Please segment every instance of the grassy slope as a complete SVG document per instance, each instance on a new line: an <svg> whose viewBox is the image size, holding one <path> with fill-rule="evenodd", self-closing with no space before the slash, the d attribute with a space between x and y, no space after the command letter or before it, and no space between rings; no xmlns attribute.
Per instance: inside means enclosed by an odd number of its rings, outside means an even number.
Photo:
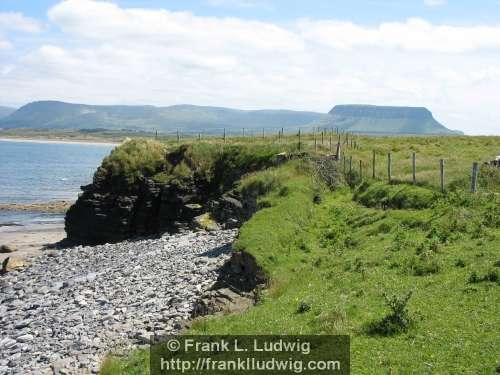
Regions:
<svg viewBox="0 0 500 375"><path fill-rule="evenodd" d="M240 315L228 316L221 319L207 318L196 323L189 333L231 333L235 334L278 333L327 333L351 335L352 374L492 374L500 363L498 357L500 316L498 312L500 297L498 280L500 255L499 197L480 195L473 199L467 194L449 194L447 199L432 191L432 208L394 210L363 206L358 201L371 205L373 196L394 194L382 184L359 192L354 196L348 188L329 193L312 179L306 166L294 161L276 170L254 173L243 180L240 187L269 193L261 198L263 209L242 227L236 247L252 253L270 276L270 288L264 292L262 304ZM447 154L460 165L468 165L471 160L484 160L498 147L498 138L453 138L410 139L417 144L409 146L404 139L384 138L361 140L363 149L354 152L371 154L364 148L386 150L392 146L402 155L415 147L429 156L419 159L421 168L431 170L434 161ZM371 333L389 311L384 301L384 294L402 295L410 291L414 292L407 306L414 323L397 334L384 336ZM110 359L103 365L102 374L147 374L147 351L136 351L123 360ZM410 191L411 201L426 202L421 207L428 207L429 192ZM311 306L310 312L298 313L300 304ZM321 203L314 205L312 197L322 195ZM454 179L460 179L460 171L452 169ZM463 142L470 143L462 149Z"/></svg>
<svg viewBox="0 0 500 375"><path fill-rule="evenodd" d="M313 205L309 195L299 192L289 185L294 192L287 197L278 199L273 207L260 211L242 230L236 247L253 253L271 276L271 288L266 292L263 304L243 314L217 319L209 318L196 324L191 333L217 333L250 334L260 333L297 334L349 334L352 338L351 354L354 374L427 374L491 374L498 365L498 349L500 342L498 335L500 295L498 281L468 282L474 271L482 278L489 273L498 275L500 229L498 225L479 234L476 227L481 221L480 215L467 224L467 216L482 212L485 202L474 203L477 207L454 207L455 203L448 202L435 209L382 211L361 206L352 201L350 192L327 193L321 205ZM370 327L377 324L388 313L382 293L401 295L413 290L408 309L415 322L407 331L391 336L370 335ZM430 233L442 234L451 229L438 219L440 215L457 220L460 225L471 225L466 229L451 231L448 239L437 240L436 250L427 238ZM299 315L298 307L303 302L312 307L310 311ZM271 229L268 224L271 217L275 224Z"/></svg>

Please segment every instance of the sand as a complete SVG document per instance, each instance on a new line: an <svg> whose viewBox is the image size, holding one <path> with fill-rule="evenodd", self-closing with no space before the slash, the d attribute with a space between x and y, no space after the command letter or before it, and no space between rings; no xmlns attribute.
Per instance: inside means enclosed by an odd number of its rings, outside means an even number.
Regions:
<svg viewBox="0 0 500 375"><path fill-rule="evenodd" d="M44 248L61 240L66 237L63 224L44 224L42 225L18 226L8 226L0 227L0 245L11 245L17 248L17 251L10 253L0 253L0 264L6 257L13 256L26 259L42 254Z"/></svg>
<svg viewBox="0 0 500 375"><path fill-rule="evenodd" d="M4 204L0 204L0 211L4 210L9 211L23 211L34 212L57 213L65 213L71 206L75 202L62 200L63 201L56 201L41 203L30 203L24 204L16 203Z"/></svg>

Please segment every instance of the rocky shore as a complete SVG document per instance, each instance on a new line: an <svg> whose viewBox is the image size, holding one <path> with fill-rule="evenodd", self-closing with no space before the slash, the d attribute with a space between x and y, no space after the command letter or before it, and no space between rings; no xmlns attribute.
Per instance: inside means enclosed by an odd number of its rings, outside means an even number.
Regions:
<svg viewBox="0 0 500 375"><path fill-rule="evenodd" d="M152 239L134 240L96 246L81 246L60 250L52 250L30 260L31 265L23 271L9 273L0 277L0 373L11 374L96 373L104 356L109 353L119 353L147 343L153 333L160 334L177 333L192 314L197 301L217 281L219 269L229 257L236 230L220 230L209 232L189 232Z"/></svg>

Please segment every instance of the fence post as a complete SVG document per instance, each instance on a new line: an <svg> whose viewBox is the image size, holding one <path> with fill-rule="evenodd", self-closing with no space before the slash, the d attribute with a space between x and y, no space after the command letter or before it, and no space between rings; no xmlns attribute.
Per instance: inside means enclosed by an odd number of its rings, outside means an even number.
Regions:
<svg viewBox="0 0 500 375"><path fill-rule="evenodd" d="M226 132L224 127L223 132L223 142L226 143Z"/></svg>
<svg viewBox="0 0 500 375"><path fill-rule="evenodd" d="M198 133L198 141L201 141L201 133Z"/></svg>
<svg viewBox="0 0 500 375"><path fill-rule="evenodd" d="M372 178L375 179L376 175L376 153L374 149L372 152Z"/></svg>
<svg viewBox="0 0 500 375"><path fill-rule="evenodd" d="M412 155L412 170L413 180L413 184L416 184L416 152L413 152Z"/></svg>
<svg viewBox="0 0 500 375"><path fill-rule="evenodd" d="M180 138L179 131L177 128L177 143L181 142L180 141Z"/></svg>
<svg viewBox="0 0 500 375"><path fill-rule="evenodd" d="M301 148L301 131L299 128L298 135L298 149L300 152Z"/></svg>
<svg viewBox="0 0 500 375"><path fill-rule="evenodd" d="M362 168L362 160L359 160L359 170L360 180L361 182L363 178L362 175L363 177Z"/></svg>
<svg viewBox="0 0 500 375"><path fill-rule="evenodd" d="M346 172L346 162L345 153L343 156L343 172L345 178Z"/></svg>
<svg viewBox="0 0 500 375"><path fill-rule="evenodd" d="M314 134L314 150L317 151L317 135L315 131Z"/></svg>
<svg viewBox="0 0 500 375"><path fill-rule="evenodd" d="M352 155L350 155L349 160L349 173L351 176L352 172Z"/></svg>
<svg viewBox="0 0 500 375"><path fill-rule="evenodd" d="M245 128L242 128L242 136L245 137Z"/></svg>
<svg viewBox="0 0 500 375"><path fill-rule="evenodd" d="M329 137L329 148L331 154L332 151L332 132L330 132Z"/></svg>
<svg viewBox="0 0 500 375"><path fill-rule="evenodd" d="M337 143L336 156L337 160L341 160L339 159L341 155L340 154L340 142Z"/></svg>
<svg viewBox="0 0 500 375"><path fill-rule="evenodd" d="M262 132L262 139L265 139L265 130L263 127Z"/></svg>
<svg viewBox="0 0 500 375"><path fill-rule="evenodd" d="M392 156L390 152L388 154L388 180L390 184L392 180Z"/></svg>
<svg viewBox="0 0 500 375"><path fill-rule="evenodd" d="M321 135L321 145L325 144L324 143L324 133L322 130Z"/></svg>
<svg viewBox="0 0 500 375"><path fill-rule="evenodd" d="M477 186L478 168L478 163L474 161L472 170L471 187L471 191L472 193L476 193L477 191Z"/></svg>
<svg viewBox="0 0 500 375"><path fill-rule="evenodd" d="M445 189L445 163L444 159L440 159L440 182L441 192L444 193Z"/></svg>

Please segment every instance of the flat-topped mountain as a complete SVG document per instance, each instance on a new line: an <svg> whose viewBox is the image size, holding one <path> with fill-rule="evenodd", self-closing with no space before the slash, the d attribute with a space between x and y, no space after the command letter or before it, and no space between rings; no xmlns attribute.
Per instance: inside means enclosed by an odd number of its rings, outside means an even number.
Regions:
<svg viewBox="0 0 500 375"><path fill-rule="evenodd" d="M261 132L262 127L269 130L283 128L289 132L296 131L300 128L311 129L315 127L336 128L355 133L382 134L461 134L445 127L434 119L431 112L425 108L417 107L394 107L363 105L337 105L327 114L315 112L284 110L240 110L228 108L190 105L178 105L162 107L151 106L103 105L74 104L57 101L37 101L25 105L2 118L0 109L0 128L76 129L99 129L143 131L173 133L178 130L183 133L222 133L224 127L227 132L240 134L243 127L248 132Z"/></svg>
<svg viewBox="0 0 500 375"><path fill-rule="evenodd" d="M461 132L451 130L435 120L431 112L427 109L423 107L405 107L385 106L363 105L337 105L330 111L328 115L319 120L320 126L336 127L342 130L357 133L384 134L461 134Z"/></svg>
<svg viewBox="0 0 500 375"><path fill-rule="evenodd" d="M239 110L227 108L187 105L178 105L165 107L147 106L99 105L73 104L55 101L38 101L23 106L9 116L0 120L0 128L88 129L92 128L121 129L172 132L178 129L183 132L222 132L223 128L231 128L241 130L241 128L252 129L287 127L291 128L304 126L321 117L322 113L285 110Z"/></svg>

